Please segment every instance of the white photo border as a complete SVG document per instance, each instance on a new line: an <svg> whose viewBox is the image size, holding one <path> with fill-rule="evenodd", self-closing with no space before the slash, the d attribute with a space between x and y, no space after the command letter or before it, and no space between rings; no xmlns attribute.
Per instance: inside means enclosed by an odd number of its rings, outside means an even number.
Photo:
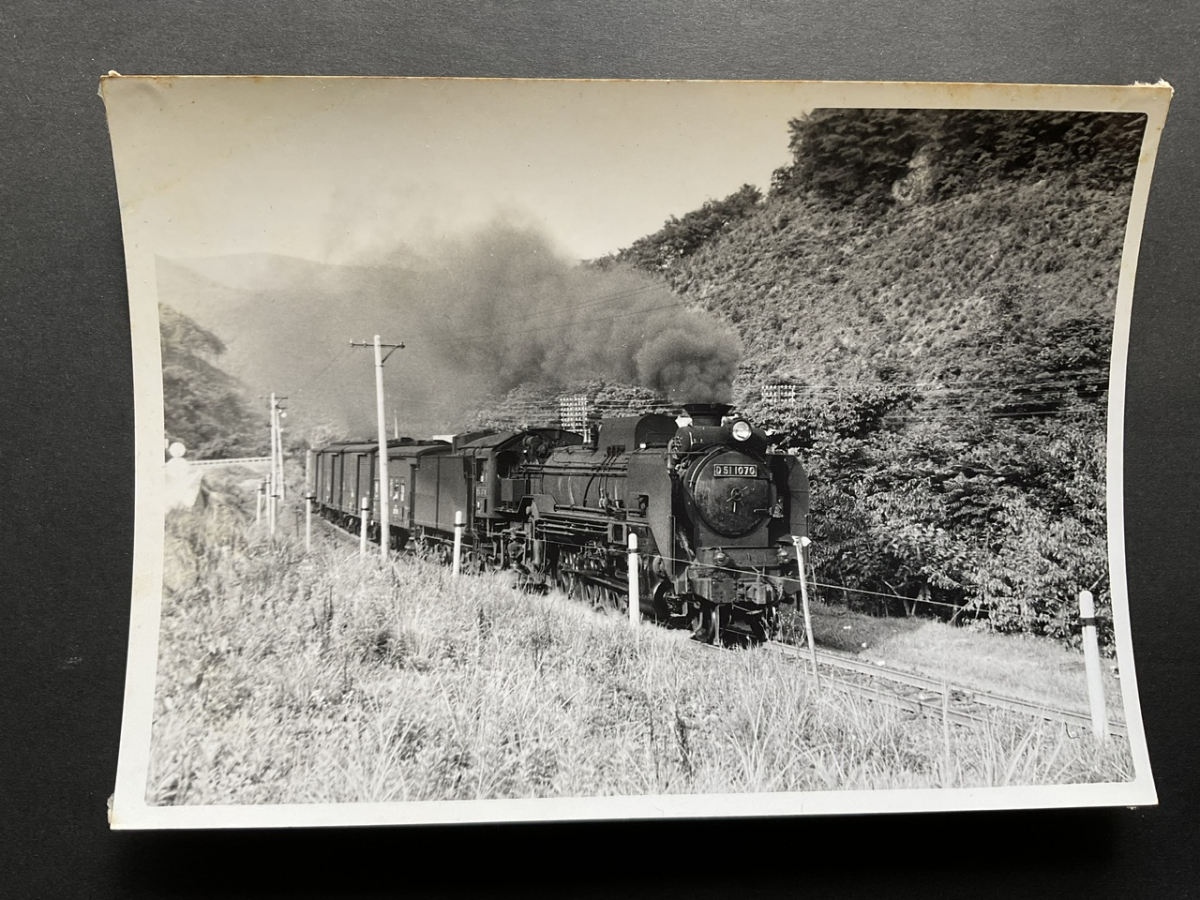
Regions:
<svg viewBox="0 0 1200 900"><path fill-rule="evenodd" d="M1153 168L1173 89L1165 83L1122 86L855 82L677 82L683 84L736 84L751 92L757 86L790 85L802 92L806 107L1049 110L1144 113L1147 122L1130 204L1118 284L1110 370L1107 437L1107 524L1113 621L1125 719L1136 776L1130 782L1016 787L603 797L560 799L249 805L154 806L146 803L164 567L163 394L153 233L131 199L139 174L127 164L131 147L149 134L139 120L146 91L167 90L174 80L250 80L249 76L120 76L113 72L101 80L100 93L106 103L121 207L132 335L135 402L136 509L131 624L118 771L109 817L113 829L186 829L779 816L1144 805L1157 803L1138 695L1127 588L1124 531L1124 413L1128 347L1136 269ZM390 81L439 81L512 85L545 83L537 79L396 79ZM301 76L310 83L382 80ZM264 84L301 77L269 76L256 79ZM620 81L615 84L662 83Z"/></svg>

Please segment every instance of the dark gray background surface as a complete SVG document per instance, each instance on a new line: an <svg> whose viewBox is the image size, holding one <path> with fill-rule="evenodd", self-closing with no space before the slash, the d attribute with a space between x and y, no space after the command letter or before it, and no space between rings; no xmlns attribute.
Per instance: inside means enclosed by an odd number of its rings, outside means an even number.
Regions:
<svg viewBox="0 0 1200 900"><path fill-rule="evenodd" d="M0 511L0 897L360 896L364 895L717 896L1190 896L1200 881L1200 792L1192 761L1200 718L1195 565L1200 494L1194 462L1200 415L1200 355L1196 292L1200 231L1193 160L1200 137L1200 14L1193 2L967 3L955 0L840 2L397 2L10 2L0 10L0 311L4 350L0 364ZM110 834L103 814L116 766L129 612L133 510L133 408L128 317L118 208L98 80L110 68L129 74L341 74L565 77L849 79L1118 83L1167 79L1178 90L1163 139L1145 230L1133 317L1127 414L1126 523L1135 648L1149 743L1161 800L1159 808L779 820L622 823L208 834Z"/></svg>

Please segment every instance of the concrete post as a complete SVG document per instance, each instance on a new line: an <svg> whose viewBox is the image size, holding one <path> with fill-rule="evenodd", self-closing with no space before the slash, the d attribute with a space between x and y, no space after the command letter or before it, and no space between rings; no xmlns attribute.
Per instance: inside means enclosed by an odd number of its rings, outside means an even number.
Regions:
<svg viewBox="0 0 1200 900"><path fill-rule="evenodd" d="M1106 740L1109 735L1104 687L1102 677L1095 614L1094 597L1090 591L1084 590L1078 595L1082 628L1082 635L1089 700L1094 735L1101 740Z"/></svg>
<svg viewBox="0 0 1200 900"><path fill-rule="evenodd" d="M454 577L458 577L461 572L461 564L463 536L465 525L465 513L461 510L456 510L454 524L454 535L453 554L452 573Z"/></svg>
<svg viewBox="0 0 1200 900"><path fill-rule="evenodd" d="M636 533L630 532L628 536L628 579L629 601L629 618L631 625L637 627L640 623L640 594L638 541Z"/></svg>
<svg viewBox="0 0 1200 900"><path fill-rule="evenodd" d="M806 636L811 658L815 685L819 690L820 682L811 619L805 558L805 548L812 542L806 537L794 538L796 549Z"/></svg>
<svg viewBox="0 0 1200 900"><path fill-rule="evenodd" d="M370 498L365 494L361 497L360 504L360 516L361 520L360 539L360 555L365 556L367 551L368 541L368 525L370 509Z"/></svg>

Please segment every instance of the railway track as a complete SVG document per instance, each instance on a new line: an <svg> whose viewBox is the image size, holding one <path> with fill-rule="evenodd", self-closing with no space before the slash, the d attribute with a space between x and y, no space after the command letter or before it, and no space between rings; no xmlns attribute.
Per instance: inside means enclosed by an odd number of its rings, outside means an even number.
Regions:
<svg viewBox="0 0 1200 900"><path fill-rule="evenodd" d="M1089 715L984 691L957 687L937 679L888 666L861 661L845 654L824 650L816 650L818 671L823 683L829 683L837 689L857 694L923 715L945 717L956 724L977 725L985 723L991 711L1000 710L1065 724L1070 727L1091 730L1091 719ZM765 644L764 649L812 665L808 649L772 641ZM1125 737L1127 733L1124 723L1109 721L1109 734Z"/></svg>
<svg viewBox="0 0 1200 900"><path fill-rule="evenodd" d="M1091 728L1090 714L1032 703L1021 699L979 690L958 687L938 679L886 665L861 661L848 654L819 649L815 653L821 681L837 689L904 709L915 714L944 718L955 724L974 726L986 724L990 715L998 710L1061 723L1069 727L1087 730ZM762 649L794 659L799 664L812 665L808 649L776 641L767 641ZM340 539L357 543L358 537L319 517L315 517L325 528L326 532L338 535ZM1109 720L1109 734L1124 737L1128 734L1124 723ZM722 651L719 645L698 644L698 646Z"/></svg>

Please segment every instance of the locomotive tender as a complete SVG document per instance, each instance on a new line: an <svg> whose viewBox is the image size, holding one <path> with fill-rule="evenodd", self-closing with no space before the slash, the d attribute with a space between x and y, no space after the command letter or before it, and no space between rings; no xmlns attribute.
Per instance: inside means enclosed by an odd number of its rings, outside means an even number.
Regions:
<svg viewBox="0 0 1200 900"><path fill-rule="evenodd" d="M638 535L641 615L660 622L691 629L699 640L767 638L780 603L793 601L799 586L794 541L808 532L809 487L797 458L768 451L766 433L741 419L727 419L731 407L721 404L684 405L691 422L680 426L672 416L648 415L606 419L588 436L553 428L458 435L449 442L399 439L388 442L390 541L396 548L411 546L448 558L457 511L465 514L464 557L466 568L515 568L526 585L557 585L573 596L619 608L627 604L628 535ZM362 497L367 497L368 533L379 541L378 444L335 443L315 451L315 501L322 515L355 532L361 527Z"/></svg>

